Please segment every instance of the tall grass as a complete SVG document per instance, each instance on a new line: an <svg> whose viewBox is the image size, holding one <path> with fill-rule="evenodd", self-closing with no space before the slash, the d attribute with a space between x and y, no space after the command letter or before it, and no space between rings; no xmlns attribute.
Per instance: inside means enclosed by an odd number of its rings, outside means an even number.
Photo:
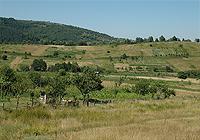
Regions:
<svg viewBox="0 0 200 140"><path fill-rule="evenodd" d="M200 116L199 104L200 106L199 96L195 98L189 95L178 95L177 97L165 100L141 100L131 101L133 100L119 101L105 105L99 105L87 107L81 106L78 108L60 107L56 109L47 106L45 107L39 107L30 109L14 110L12 112L0 111L0 139L4 140L17 139L46 139L50 140L53 139L60 140L64 139L81 140L102 140L106 139L109 140L153 139L199 139L200 126L198 122L200 121L199 114Z"/></svg>

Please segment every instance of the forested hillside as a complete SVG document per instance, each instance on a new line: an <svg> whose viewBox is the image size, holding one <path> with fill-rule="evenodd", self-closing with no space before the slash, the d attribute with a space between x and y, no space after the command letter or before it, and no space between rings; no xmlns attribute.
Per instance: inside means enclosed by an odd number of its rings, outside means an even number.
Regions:
<svg viewBox="0 0 200 140"><path fill-rule="evenodd" d="M6 18L0 17L0 43L21 43L42 44L47 44L68 45L81 45L96 44L100 44L113 42L116 39L108 35L81 28L68 25L54 23L48 22L39 21L17 20L13 18Z"/></svg>

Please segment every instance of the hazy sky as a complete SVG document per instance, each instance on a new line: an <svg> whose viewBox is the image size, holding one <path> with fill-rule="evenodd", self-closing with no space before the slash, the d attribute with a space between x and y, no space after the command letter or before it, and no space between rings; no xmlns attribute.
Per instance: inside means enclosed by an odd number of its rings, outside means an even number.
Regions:
<svg viewBox="0 0 200 140"><path fill-rule="evenodd" d="M0 16L7 17L12 17L18 19L41 20L61 23L73 25L82 27L105 33L117 37L129 38L133 39L138 36L143 37L147 37L151 35L155 37L162 35L169 37L175 35L183 39L183 37L192 39L200 37L200 0L0 0Z"/></svg>

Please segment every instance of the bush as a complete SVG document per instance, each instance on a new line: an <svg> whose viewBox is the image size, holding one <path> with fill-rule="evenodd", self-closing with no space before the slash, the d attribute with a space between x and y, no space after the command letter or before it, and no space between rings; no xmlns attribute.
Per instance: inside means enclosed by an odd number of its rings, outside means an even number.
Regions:
<svg viewBox="0 0 200 140"><path fill-rule="evenodd" d="M119 58L123 59L127 59L129 56L128 57L125 53Z"/></svg>
<svg viewBox="0 0 200 140"><path fill-rule="evenodd" d="M7 55L2 55L2 59L5 60L7 60Z"/></svg>
<svg viewBox="0 0 200 140"><path fill-rule="evenodd" d="M54 57L58 57L59 53L58 51L54 51L53 54Z"/></svg>
<svg viewBox="0 0 200 140"><path fill-rule="evenodd" d="M169 72L174 72L174 71L170 66L166 66L166 71Z"/></svg>
<svg viewBox="0 0 200 140"><path fill-rule="evenodd" d="M186 72L179 72L178 74L178 78L183 79L187 79L188 75Z"/></svg>
<svg viewBox="0 0 200 140"><path fill-rule="evenodd" d="M86 52L86 50L82 50L82 54L85 54Z"/></svg>

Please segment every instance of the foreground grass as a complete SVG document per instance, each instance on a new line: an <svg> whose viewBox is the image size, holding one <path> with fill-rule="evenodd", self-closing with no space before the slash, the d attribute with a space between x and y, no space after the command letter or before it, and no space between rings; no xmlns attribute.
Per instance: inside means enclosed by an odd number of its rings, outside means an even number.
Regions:
<svg viewBox="0 0 200 140"><path fill-rule="evenodd" d="M191 95L178 95L177 97L170 99L157 101L153 100L143 101L132 101L132 100L120 102L115 102L111 104L105 105L90 106L89 108L82 106L78 108L68 108L70 107L54 109L47 107L39 107L31 109L15 110L11 112L3 111L0 112L0 139L4 140L17 139L22 139L31 140L35 139L48 140L59 140L64 139L79 140L111 140L154 139L152 140L159 139L200 139L200 116L200 99L198 95L195 96Z"/></svg>

